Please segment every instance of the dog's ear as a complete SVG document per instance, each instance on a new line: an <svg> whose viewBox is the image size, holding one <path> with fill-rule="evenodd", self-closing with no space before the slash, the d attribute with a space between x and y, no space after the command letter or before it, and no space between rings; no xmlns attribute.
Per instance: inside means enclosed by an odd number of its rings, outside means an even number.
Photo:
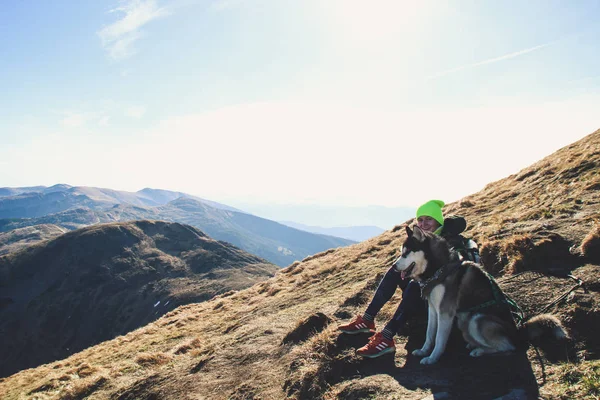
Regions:
<svg viewBox="0 0 600 400"><path fill-rule="evenodd" d="M420 228L417 226L415 226L414 231L414 236L417 240L421 242L424 241L425 237L425 235L421 228Z"/></svg>
<svg viewBox="0 0 600 400"><path fill-rule="evenodd" d="M413 231L411 229L408 225L406 225L406 229L407 237L411 237L413 235Z"/></svg>

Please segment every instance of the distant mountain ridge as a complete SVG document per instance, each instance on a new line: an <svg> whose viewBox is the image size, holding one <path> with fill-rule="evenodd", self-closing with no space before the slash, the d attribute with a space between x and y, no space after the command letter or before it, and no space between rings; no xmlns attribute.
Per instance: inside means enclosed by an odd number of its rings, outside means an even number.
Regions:
<svg viewBox="0 0 600 400"><path fill-rule="evenodd" d="M48 188L44 186L35 186L33 187L20 187L14 188L6 187L0 188L0 197L12 196L24 193L31 192L40 192Z"/></svg>
<svg viewBox="0 0 600 400"><path fill-rule="evenodd" d="M148 207L164 205L181 197L191 198L210 205L216 208L234 211L242 211L233 207L180 192L176 192L158 189L145 188L137 192L129 192L103 188L58 184L49 187L41 186L17 188L0 188L0 218L27 218L38 217L70 209L73 205L84 206L94 209L103 209L115 205L125 203L134 206Z"/></svg>
<svg viewBox="0 0 600 400"><path fill-rule="evenodd" d="M279 268L263 259L223 242L216 241L191 226L157 221L137 221L95 225L66 233L52 240L27 247L0 258L0 332L3 332L0 347L0 376L66 356L97 343L129 332L154 320L180 305L208 300L218 294L245 288L273 276Z"/></svg>
<svg viewBox="0 0 600 400"><path fill-rule="evenodd" d="M32 191L28 188L3 188L4 193L18 193L8 196L0 197L0 232L43 224L50 224L70 230L98 223L138 220L158 220L185 223L196 227L215 239L226 241L242 249L283 267L309 256L332 248L346 246L355 242L351 240L306 232L280 224L276 222L239 211L232 207L176 192L153 189L144 189L135 193L88 187L73 187L66 185L56 185L37 192Z"/></svg>

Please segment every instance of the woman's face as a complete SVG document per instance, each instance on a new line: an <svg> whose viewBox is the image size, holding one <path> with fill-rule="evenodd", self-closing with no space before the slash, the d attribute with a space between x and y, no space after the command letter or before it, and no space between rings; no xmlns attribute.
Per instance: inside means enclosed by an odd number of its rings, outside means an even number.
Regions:
<svg viewBox="0 0 600 400"><path fill-rule="evenodd" d="M417 219L417 226L423 230L429 232L433 232L437 229L438 229L440 225L436 220L431 217L427 216L422 216Z"/></svg>

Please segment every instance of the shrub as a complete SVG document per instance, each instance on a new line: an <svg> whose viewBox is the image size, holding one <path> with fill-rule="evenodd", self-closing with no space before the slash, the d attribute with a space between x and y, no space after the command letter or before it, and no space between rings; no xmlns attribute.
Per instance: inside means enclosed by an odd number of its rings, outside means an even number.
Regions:
<svg viewBox="0 0 600 400"><path fill-rule="evenodd" d="M481 244L480 255L480 262L489 273L495 275L503 271L504 265L501 254L502 250L500 243L496 242L485 242Z"/></svg>

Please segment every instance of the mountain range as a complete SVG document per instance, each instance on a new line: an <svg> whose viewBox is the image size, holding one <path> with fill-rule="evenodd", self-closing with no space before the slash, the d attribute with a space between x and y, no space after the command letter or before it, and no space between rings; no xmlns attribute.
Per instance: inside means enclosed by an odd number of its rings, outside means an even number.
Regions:
<svg viewBox="0 0 600 400"><path fill-rule="evenodd" d="M226 205L183 193L157 189L146 188L136 192L128 192L109 189L92 187L72 186L65 184L57 184L49 187L42 186L7 188L0 188L0 218L28 218L39 217L58 212L64 211L75 206L88 206L94 209L103 209L118 204L126 204L134 206L147 207L163 205L182 197L191 198L219 209L234 211L241 211Z"/></svg>
<svg viewBox="0 0 600 400"><path fill-rule="evenodd" d="M75 187L63 184L48 187L0 188L0 232L7 232L15 229L43 225L35 231L40 239L55 237L63 230L71 230L97 223L137 220L159 220L189 224L196 227L217 240L223 240L282 267L316 253L332 248L345 246L356 242L351 240L303 231L263 218L248 214L229 206L182 193L147 188L133 193L93 187ZM30 235L24 237L21 231L0 238L0 254L17 247L24 241L31 243L35 237Z"/></svg>

